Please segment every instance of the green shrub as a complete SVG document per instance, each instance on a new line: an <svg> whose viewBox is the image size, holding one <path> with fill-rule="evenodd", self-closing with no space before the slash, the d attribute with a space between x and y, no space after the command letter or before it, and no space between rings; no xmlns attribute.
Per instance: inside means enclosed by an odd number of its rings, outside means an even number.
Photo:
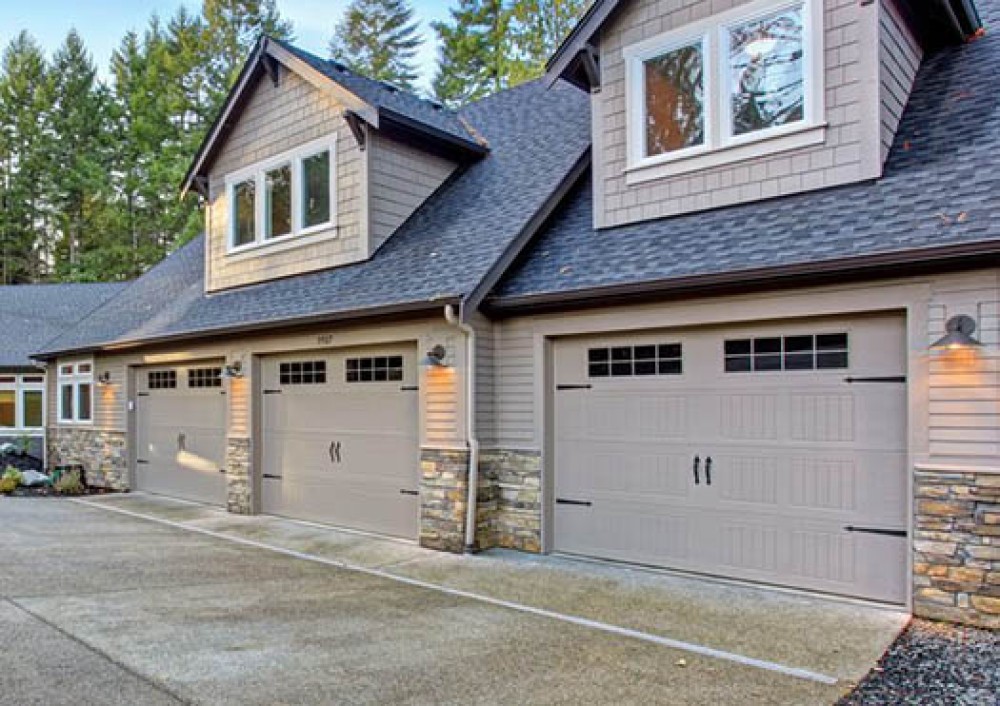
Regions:
<svg viewBox="0 0 1000 706"><path fill-rule="evenodd" d="M82 483L79 471L75 470L62 474L53 486L56 492L67 495L78 495L84 493L84 487Z"/></svg>
<svg viewBox="0 0 1000 706"><path fill-rule="evenodd" d="M23 474L16 468L12 466L8 466L5 471L2 477L3 480L13 480L15 488L23 483Z"/></svg>
<svg viewBox="0 0 1000 706"><path fill-rule="evenodd" d="M5 476L6 477L0 478L0 494L8 494L12 492L17 488L18 484L13 478L9 478Z"/></svg>

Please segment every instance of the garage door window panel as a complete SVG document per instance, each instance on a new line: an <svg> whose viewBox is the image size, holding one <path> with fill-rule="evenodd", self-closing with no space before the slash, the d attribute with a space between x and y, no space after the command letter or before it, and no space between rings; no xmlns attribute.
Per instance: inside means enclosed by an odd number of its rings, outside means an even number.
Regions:
<svg viewBox="0 0 1000 706"><path fill-rule="evenodd" d="M175 370L165 370L161 371L150 371L148 374L148 386L150 390L163 389L175 389L177 386L177 374Z"/></svg>
<svg viewBox="0 0 1000 706"><path fill-rule="evenodd" d="M279 384L284 385L303 385L326 384L326 361L296 361L281 363L279 367Z"/></svg>
<svg viewBox="0 0 1000 706"><path fill-rule="evenodd" d="M633 346L621 346L590 348L587 353L588 371L589 377L636 377L660 375L678 375L682 373L682 348L680 343L667 343L663 344L648 344Z"/></svg>
<svg viewBox="0 0 1000 706"><path fill-rule="evenodd" d="M375 357L350 358L345 360L345 381L349 383L380 382L394 382L403 380L403 356L379 356Z"/></svg>
<svg viewBox="0 0 1000 706"><path fill-rule="evenodd" d="M744 339L732 339L724 341L724 370L728 373L797 371L809 371L829 369L846 369L849 365L848 333L830 333Z"/></svg>
<svg viewBox="0 0 1000 706"><path fill-rule="evenodd" d="M188 370L188 388L218 388L222 386L222 367L208 367L206 368L193 368Z"/></svg>

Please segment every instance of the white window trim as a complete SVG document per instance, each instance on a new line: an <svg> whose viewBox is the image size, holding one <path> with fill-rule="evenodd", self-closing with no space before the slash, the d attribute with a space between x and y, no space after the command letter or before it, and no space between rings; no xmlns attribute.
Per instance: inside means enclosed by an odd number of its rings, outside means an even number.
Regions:
<svg viewBox="0 0 1000 706"><path fill-rule="evenodd" d="M823 0L758 0L626 47L623 51L626 67L627 148L625 173L627 185L682 174L825 142L825 113ZM728 134L731 108L729 96L731 78L728 71L727 48L730 27L800 5L803 11L804 93L804 119L800 122L738 136ZM704 59L704 100L705 142L701 145L654 156L645 156L645 87L643 65L645 61L676 48L694 43L700 39L703 43Z"/></svg>
<svg viewBox="0 0 1000 706"><path fill-rule="evenodd" d="M225 179L228 221L226 229L226 255L236 255L249 251L271 248L279 250L337 236L337 170L336 135L330 135L312 141L294 149L228 174ZM304 160L324 151L330 151L330 172L329 187L330 219L326 222L303 228L303 174ZM292 229L290 233L266 239L266 173L284 166L291 166ZM253 242L235 246L236 224L236 202L234 196L235 186L252 179L255 185L254 214L255 233Z"/></svg>
<svg viewBox="0 0 1000 706"><path fill-rule="evenodd" d="M4 374L5 377L15 377L15 382L0 382L0 391L13 391L15 396L15 425L11 427L0 427L0 434L5 436L26 434L31 435L41 434L44 430L46 421L46 407L47 403L45 391L45 373L15 374ZM29 391L41 392L42 398L42 421L41 426L26 426L24 419L25 412L23 398L24 393ZM42 382L26 382L25 378L42 377Z"/></svg>
<svg viewBox="0 0 1000 706"><path fill-rule="evenodd" d="M59 361L57 365L57 407L58 423L65 425L93 425L95 401L95 387L94 364L93 359L82 359L69 361ZM86 419L81 419L79 399L81 385L90 385L90 416ZM73 408L71 417L65 417L62 391L65 386L73 387ZM85 373L78 372L81 365L90 365L90 371ZM62 367L71 365L73 372L68 374L62 372Z"/></svg>

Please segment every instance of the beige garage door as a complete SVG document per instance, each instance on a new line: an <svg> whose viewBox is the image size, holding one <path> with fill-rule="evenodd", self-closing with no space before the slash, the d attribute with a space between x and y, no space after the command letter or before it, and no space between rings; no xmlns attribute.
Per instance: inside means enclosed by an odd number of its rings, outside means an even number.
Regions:
<svg viewBox="0 0 1000 706"><path fill-rule="evenodd" d="M263 366L263 468L262 493L263 512L408 538L417 537L419 504L418 404L416 346L393 346L289 355L267 359Z"/></svg>
<svg viewBox="0 0 1000 706"><path fill-rule="evenodd" d="M210 363L137 369L136 428L137 436L136 459L136 485L138 489L200 502L222 505L226 502L226 484L224 476L226 399L220 378L221 363Z"/></svg>
<svg viewBox="0 0 1000 706"><path fill-rule="evenodd" d="M868 317L562 340L555 345L555 477L554 546L557 550L901 603L905 601L906 523L904 324L901 316Z"/></svg>

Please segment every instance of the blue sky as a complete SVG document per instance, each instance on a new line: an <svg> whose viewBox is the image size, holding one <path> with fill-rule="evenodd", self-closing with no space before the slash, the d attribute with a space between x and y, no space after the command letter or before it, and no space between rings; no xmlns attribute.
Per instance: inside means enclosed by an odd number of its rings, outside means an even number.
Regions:
<svg viewBox="0 0 1000 706"><path fill-rule="evenodd" d="M70 28L75 27L82 36L101 70L105 73L112 52L125 32L131 29L141 30L153 12L168 18L181 4L197 11L201 0L0 0L0 42L4 47L21 29L27 29L51 55ZM349 0L278 0L278 6L283 15L294 22L297 44L303 48L325 56L327 43ZM426 39L419 58L422 73L421 86L428 85L433 69L436 53L430 21L448 18L449 0L412 0L416 15Z"/></svg>

